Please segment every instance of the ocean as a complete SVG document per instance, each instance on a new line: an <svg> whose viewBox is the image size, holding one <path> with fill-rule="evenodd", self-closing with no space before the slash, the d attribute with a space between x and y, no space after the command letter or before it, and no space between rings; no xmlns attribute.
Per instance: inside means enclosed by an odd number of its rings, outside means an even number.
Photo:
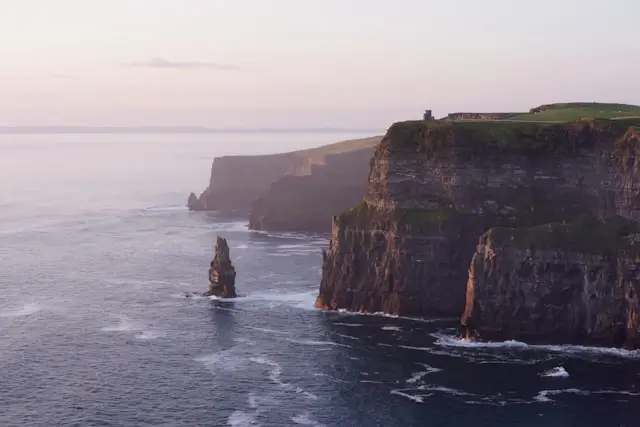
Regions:
<svg viewBox="0 0 640 427"><path fill-rule="evenodd" d="M531 346L517 342L474 344L455 339L455 319L418 320L386 316L323 312L313 307L320 279L321 251L328 243L328 235L250 232L246 222L185 209L187 193L201 191L208 182L212 157L227 154L255 154L304 148L369 135L341 134L219 134L0 135L0 426L398 426L631 427L640 425L640 352L571 346ZM237 275L238 298L228 301L183 297L184 292L206 291L208 267L217 235L228 238Z"/></svg>

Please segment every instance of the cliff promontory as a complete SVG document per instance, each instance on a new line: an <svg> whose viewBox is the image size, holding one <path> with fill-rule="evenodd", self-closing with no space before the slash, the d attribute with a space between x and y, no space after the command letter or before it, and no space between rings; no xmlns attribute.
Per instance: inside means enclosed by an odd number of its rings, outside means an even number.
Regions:
<svg viewBox="0 0 640 427"><path fill-rule="evenodd" d="M465 312L461 322L469 338L498 339L514 339L532 342L557 343L571 342L635 348L640 346L640 265L637 258L640 253L638 227L636 223L618 218L602 222L592 217L584 216L572 222L548 224L526 228L493 228L481 237L469 269Z"/></svg>
<svg viewBox="0 0 640 427"><path fill-rule="evenodd" d="M511 284L509 277L525 273L517 268L520 254L515 251L498 264L485 262L486 253L503 253L479 238L494 227L536 234L536 225L574 221L587 213L599 223L640 219L640 179L634 129L624 134L632 123L628 120L589 120L561 123L502 121L443 121L404 121L391 127L376 150L371 166L367 194L357 206L334 217L330 247L323 255L323 273L316 305L321 308L373 312L379 311L408 316L458 316L465 311L478 331L487 330L495 331L511 321L516 297L503 297L504 307L496 318L477 307L494 307L482 300L482 295L492 295L494 283ZM533 263L544 263L549 255L559 251L559 264L570 270L592 263L617 274L607 276L606 289L595 293L597 299L607 292L613 293L616 284L632 275L635 259L621 244L616 247L614 264L604 267L604 259L585 261L587 256L597 257L609 252L567 251L566 246L554 246L553 242L565 240L553 237L548 245L536 250ZM605 303L591 305L587 309L572 306L581 298L563 299L564 309L591 316L617 318L608 322L619 325L625 318L633 329L635 291L626 286L626 297L616 299L618 312ZM578 341L577 336L586 336L585 342L602 340L594 334L577 332L576 324L586 325L586 332L594 320L566 323L566 332L558 335L558 341ZM535 282L537 289L555 289L555 282L534 272L527 283ZM619 243L628 238L632 227L621 227L609 241ZM470 313L467 282L475 284L475 306ZM517 298L526 298L531 289L525 286L516 292ZM631 266L625 274L613 269L613 265ZM484 281L473 282L468 273L472 259L471 277L485 277ZM491 337L512 337L508 332L498 332ZM547 331L542 328L534 332L546 337ZM588 300L594 293L579 294ZM552 237L562 229L553 229ZM490 269L496 265L503 270Z"/></svg>
<svg viewBox="0 0 640 427"><path fill-rule="evenodd" d="M188 200L189 210L204 210L250 216L250 228L260 230L315 231L330 231L331 216L342 211L357 202L365 194L370 160L381 137L372 137L331 144L311 149L279 154L248 156L228 156L214 159L209 186L199 197L192 193Z"/></svg>
<svg viewBox="0 0 640 427"><path fill-rule="evenodd" d="M373 155L373 146L362 149L327 156L323 165L313 165L310 174L299 176L292 175L284 177L273 183L265 193L253 202L249 220L249 229L260 230L314 232L331 232L331 218L360 201L366 192L370 161Z"/></svg>

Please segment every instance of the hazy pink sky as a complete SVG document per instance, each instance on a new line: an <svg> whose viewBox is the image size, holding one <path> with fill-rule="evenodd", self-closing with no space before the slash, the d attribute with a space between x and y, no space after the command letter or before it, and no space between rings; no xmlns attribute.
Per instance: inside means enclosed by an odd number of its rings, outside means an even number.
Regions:
<svg viewBox="0 0 640 427"><path fill-rule="evenodd" d="M35 124L265 126L362 126L383 128L395 120L419 117L424 108L432 108L438 116L458 110L522 110L542 103L571 100L640 103L640 33L637 22L640 11L640 0L541 0L524 2L512 0L268 0L0 0L0 125Z"/></svg>

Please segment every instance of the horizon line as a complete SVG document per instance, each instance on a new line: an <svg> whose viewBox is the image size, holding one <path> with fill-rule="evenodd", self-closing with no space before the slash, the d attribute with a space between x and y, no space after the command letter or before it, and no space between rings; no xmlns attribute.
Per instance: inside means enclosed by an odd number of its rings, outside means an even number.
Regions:
<svg viewBox="0 0 640 427"><path fill-rule="evenodd" d="M215 133L234 132L238 133L277 132L285 133L304 132L347 132L351 133L358 132L379 132L387 129L352 127L329 127L331 126L294 128L282 127L218 127L196 126L167 126L145 125L124 126L114 125L18 125L12 126L0 125L0 134L37 134L90 133Z"/></svg>

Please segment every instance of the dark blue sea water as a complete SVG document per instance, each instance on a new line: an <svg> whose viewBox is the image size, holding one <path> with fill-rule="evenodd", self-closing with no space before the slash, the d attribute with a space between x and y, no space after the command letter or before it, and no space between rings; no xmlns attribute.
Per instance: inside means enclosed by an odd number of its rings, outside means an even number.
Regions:
<svg viewBox="0 0 640 427"><path fill-rule="evenodd" d="M455 320L422 321L381 316L322 312L312 308L320 277L321 249L327 246L327 236L249 232L245 222L186 211L183 205L188 191L201 189L207 181L213 155L273 151L347 139L349 135L108 135L0 136L0 426L478 426L611 427L640 425L640 353L575 347L534 347L514 342L485 345L470 344L453 338ZM228 237L238 276L237 287L242 296L232 301L184 298L181 293L203 291L207 286L207 272L216 235ZM544 373L559 366L565 370L555 377Z"/></svg>

